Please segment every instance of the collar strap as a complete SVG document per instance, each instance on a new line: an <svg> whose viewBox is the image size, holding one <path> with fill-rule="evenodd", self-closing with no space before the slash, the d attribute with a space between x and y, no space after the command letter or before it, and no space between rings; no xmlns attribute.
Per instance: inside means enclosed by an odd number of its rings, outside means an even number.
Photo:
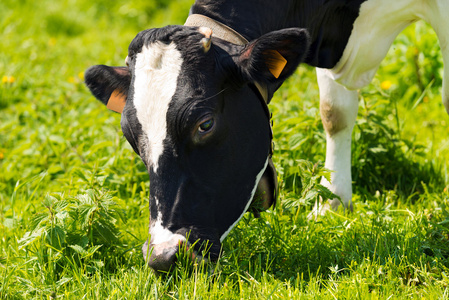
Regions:
<svg viewBox="0 0 449 300"><path fill-rule="evenodd" d="M198 14L191 14L187 19L184 26L207 27L212 30L214 36L234 44L241 45L245 45L249 43L248 40L241 35L236 31L228 26L222 23L212 19L206 16ZM268 96L268 90L266 86L255 82L254 84L267 105L269 101Z"/></svg>
<svg viewBox="0 0 449 300"><path fill-rule="evenodd" d="M198 14L191 14L187 19L184 26L207 27L211 29L213 33L213 35L219 38L234 44L240 45L244 45L248 43L248 40L241 35L233 29L222 23L212 19L206 16Z"/></svg>

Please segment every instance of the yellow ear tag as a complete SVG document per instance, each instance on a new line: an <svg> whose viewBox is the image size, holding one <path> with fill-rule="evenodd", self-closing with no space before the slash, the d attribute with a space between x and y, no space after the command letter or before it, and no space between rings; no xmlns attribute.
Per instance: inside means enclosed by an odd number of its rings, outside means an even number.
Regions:
<svg viewBox="0 0 449 300"><path fill-rule="evenodd" d="M120 113L122 113L124 107L126 102L126 96L117 89L115 90L114 90L109 99L107 104L107 108L113 111Z"/></svg>
<svg viewBox="0 0 449 300"><path fill-rule="evenodd" d="M267 50L266 53L269 57L266 62L269 69L269 70L275 78L279 78L281 74L287 63L287 61L278 51L274 50Z"/></svg>

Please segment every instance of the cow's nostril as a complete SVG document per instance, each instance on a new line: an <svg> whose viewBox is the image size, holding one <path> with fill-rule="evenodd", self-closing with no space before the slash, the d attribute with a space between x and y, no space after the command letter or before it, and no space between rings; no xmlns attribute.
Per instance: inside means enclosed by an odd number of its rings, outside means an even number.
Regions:
<svg viewBox="0 0 449 300"><path fill-rule="evenodd" d="M155 271L169 271L171 266L176 262L177 257L182 241L168 241L160 244L152 245L150 244L148 247L148 241L142 246L144 257L147 261L148 265Z"/></svg>
<svg viewBox="0 0 449 300"><path fill-rule="evenodd" d="M169 271L170 267L174 264L177 258L177 254L179 249L178 245L165 248L160 246L162 245L158 245L153 247L153 251L151 256L149 259L148 263L151 268L156 271Z"/></svg>

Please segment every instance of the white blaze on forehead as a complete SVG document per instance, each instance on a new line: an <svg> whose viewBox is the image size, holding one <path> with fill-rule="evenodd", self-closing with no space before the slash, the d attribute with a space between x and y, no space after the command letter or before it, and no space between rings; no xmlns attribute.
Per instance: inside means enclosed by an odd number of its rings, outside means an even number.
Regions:
<svg viewBox="0 0 449 300"><path fill-rule="evenodd" d="M182 62L181 53L176 49L176 45L172 43L168 45L162 43L156 42L142 48L142 52L136 55L135 71L134 90L133 100L136 111L137 117L148 140L144 149L148 163L153 167L154 172L157 172L159 156L164 152L163 142L166 137L167 131L167 122L166 117L169 104L176 90L177 80L180 73Z"/></svg>

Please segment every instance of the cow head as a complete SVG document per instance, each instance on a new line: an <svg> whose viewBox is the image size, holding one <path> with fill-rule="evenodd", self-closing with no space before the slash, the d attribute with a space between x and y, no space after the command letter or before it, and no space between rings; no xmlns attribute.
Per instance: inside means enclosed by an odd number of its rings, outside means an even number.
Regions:
<svg viewBox="0 0 449 300"><path fill-rule="evenodd" d="M150 179L150 238L143 247L144 256L154 270L167 270L175 259L179 244L200 240L209 242L211 260L218 257L222 241L248 208L255 195L262 199L260 206L267 209L275 199L275 170L270 160L271 130L265 105L255 84L264 84L271 95L288 76L292 74L305 55L308 47L308 37L305 31L300 29L287 29L269 33L245 45L236 45L214 37L207 28L180 26L168 26L163 28L146 30L138 34L131 43L126 61L127 67L94 66L85 71L86 84L97 98L113 109L122 113L121 122L122 131L134 150L146 165ZM287 61L280 67L275 65L279 53Z"/></svg>

